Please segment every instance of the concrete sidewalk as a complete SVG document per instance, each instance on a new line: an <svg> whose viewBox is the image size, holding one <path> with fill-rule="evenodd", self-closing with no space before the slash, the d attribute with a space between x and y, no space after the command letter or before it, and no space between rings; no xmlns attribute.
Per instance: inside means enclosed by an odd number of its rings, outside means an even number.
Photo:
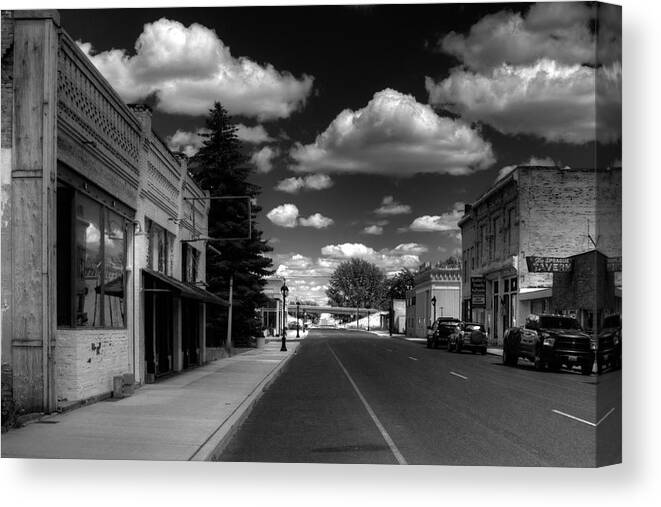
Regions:
<svg viewBox="0 0 661 507"><path fill-rule="evenodd" d="M219 453L266 388L276 377L295 353L299 343L287 343L288 352L280 352L280 343L272 342L259 349L250 349L246 352L218 360L198 368L140 388L131 397L115 400L111 399L65 413L46 416L22 428L12 430L2 435L1 457L34 458L106 459L141 460L210 460Z"/></svg>

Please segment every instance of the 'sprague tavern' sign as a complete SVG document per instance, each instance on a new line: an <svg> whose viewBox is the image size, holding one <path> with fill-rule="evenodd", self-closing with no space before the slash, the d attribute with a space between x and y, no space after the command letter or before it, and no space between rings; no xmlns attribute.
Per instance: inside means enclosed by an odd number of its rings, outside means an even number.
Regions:
<svg viewBox="0 0 661 507"><path fill-rule="evenodd" d="M486 308L486 280L481 277L471 277L471 308Z"/></svg>
<svg viewBox="0 0 661 507"><path fill-rule="evenodd" d="M571 272L573 269L573 263L571 258L555 257L526 256L527 267L529 272Z"/></svg>

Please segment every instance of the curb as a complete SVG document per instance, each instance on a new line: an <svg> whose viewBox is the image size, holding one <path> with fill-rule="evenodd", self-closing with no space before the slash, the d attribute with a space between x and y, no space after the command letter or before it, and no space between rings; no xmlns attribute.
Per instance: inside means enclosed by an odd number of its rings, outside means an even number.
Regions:
<svg viewBox="0 0 661 507"><path fill-rule="evenodd" d="M284 368L297 353L298 346L293 352L284 359L277 365L269 373L237 407L228 418L224 420L221 424L190 458L187 461L213 461L219 457L227 446L233 437L271 383L283 372Z"/></svg>

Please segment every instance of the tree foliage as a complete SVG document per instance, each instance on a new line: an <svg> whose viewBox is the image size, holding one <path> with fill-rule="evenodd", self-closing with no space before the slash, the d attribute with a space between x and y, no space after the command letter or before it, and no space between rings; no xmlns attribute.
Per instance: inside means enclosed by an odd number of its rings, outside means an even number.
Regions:
<svg viewBox="0 0 661 507"><path fill-rule="evenodd" d="M258 332L259 326L255 312L256 308L264 306L267 300L263 292L265 281L264 277L271 274L272 260L262 254L272 250L262 238L262 233L255 225L255 219L261 208L253 204L251 211L252 230L250 239L223 241L211 243L220 253L207 249L207 281L210 291L224 298L228 298L230 274L234 276L233 291L233 340L239 345ZM247 181L253 169L249 166L236 133L236 126L218 101L209 112L206 122L207 131L203 146L191 160L190 167L192 174L202 188L209 191L212 196L248 196L253 200L260 192L260 188ZM214 238L246 237L248 233L248 208L246 199L231 200L210 200L209 237ZM224 308L211 318L213 331L226 338L227 312Z"/></svg>
<svg viewBox="0 0 661 507"><path fill-rule="evenodd" d="M383 306L386 294L386 277L384 271L363 259L351 258L338 266L329 278L329 287L326 292L329 302L333 306L348 307L379 308Z"/></svg>
<svg viewBox="0 0 661 507"><path fill-rule="evenodd" d="M407 268L404 268L394 275L388 282L387 297L389 300L394 299L405 299L407 290L413 289L415 284L414 279L414 273Z"/></svg>

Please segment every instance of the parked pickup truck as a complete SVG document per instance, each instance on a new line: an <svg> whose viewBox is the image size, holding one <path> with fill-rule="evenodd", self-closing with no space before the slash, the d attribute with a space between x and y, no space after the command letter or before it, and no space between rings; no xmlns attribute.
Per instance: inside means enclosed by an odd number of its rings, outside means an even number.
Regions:
<svg viewBox="0 0 661 507"><path fill-rule="evenodd" d="M544 315L529 315L524 327L516 327L508 329L504 337L502 359L505 365L516 366L519 358L525 358L534 363L536 369L540 370L546 367L558 369L563 365L570 368L576 365L580 365L582 374L590 376L595 358L595 351L596 345L587 333L583 332L579 323L575 318L559 315Z"/></svg>
<svg viewBox="0 0 661 507"><path fill-rule="evenodd" d="M602 328L598 336L597 365L597 372L602 373L603 368L607 366L616 369L621 367L622 341L622 322L619 313L605 317Z"/></svg>

